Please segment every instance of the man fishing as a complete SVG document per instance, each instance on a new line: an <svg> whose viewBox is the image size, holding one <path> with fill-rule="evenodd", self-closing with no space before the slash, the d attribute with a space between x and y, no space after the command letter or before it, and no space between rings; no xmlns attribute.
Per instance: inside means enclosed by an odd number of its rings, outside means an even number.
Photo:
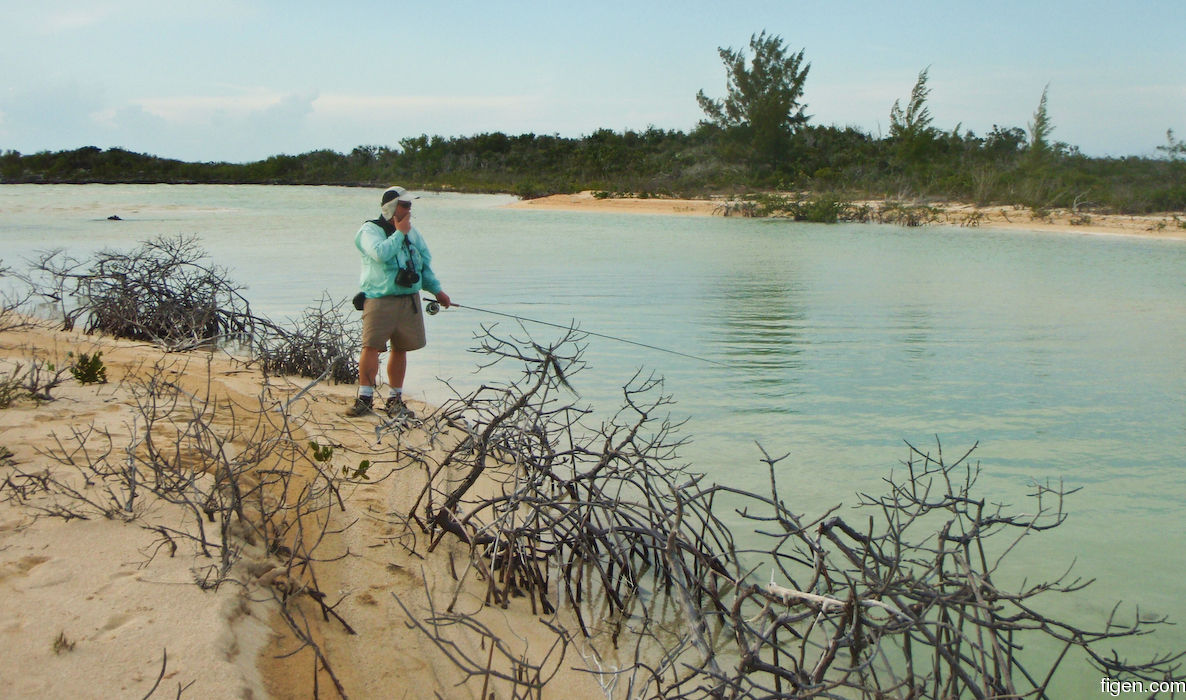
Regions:
<svg viewBox="0 0 1186 700"><path fill-rule="evenodd" d="M383 409L388 417L413 416L403 400L403 386L407 365L407 352L425 347L426 337L420 295L422 289L432 293L446 309L452 304L432 269L430 252L422 236L411 224L412 195L403 187L393 185L382 193L380 218L365 222L354 237L355 246L361 254L360 288L364 294L362 344L359 360L359 389L355 404L345 413L352 418L374 411L374 393L378 381L379 355L391 343L386 372L390 391Z"/></svg>

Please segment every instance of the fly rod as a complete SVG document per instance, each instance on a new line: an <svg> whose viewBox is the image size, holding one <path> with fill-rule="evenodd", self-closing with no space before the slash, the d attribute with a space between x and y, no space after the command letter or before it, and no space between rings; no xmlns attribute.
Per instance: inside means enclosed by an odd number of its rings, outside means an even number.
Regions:
<svg viewBox="0 0 1186 700"><path fill-rule="evenodd" d="M658 351L725 367L730 366L722 362L670 349L605 334L595 332L555 323L508 313L491 310L469 305L464 305L453 302L451 306L503 317L510 318L523 322L528 322L565 330L577 330L584 334ZM440 302L425 298L426 303L426 313L433 316L441 310Z"/></svg>

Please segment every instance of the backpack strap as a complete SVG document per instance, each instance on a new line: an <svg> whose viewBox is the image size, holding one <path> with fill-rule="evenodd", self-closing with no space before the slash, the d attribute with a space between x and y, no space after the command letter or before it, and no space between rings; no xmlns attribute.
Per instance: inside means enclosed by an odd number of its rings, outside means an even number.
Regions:
<svg viewBox="0 0 1186 700"><path fill-rule="evenodd" d="M369 220L369 223L372 223L380 227L388 238L396 231L395 227L389 220L381 218L381 217L373 220Z"/></svg>

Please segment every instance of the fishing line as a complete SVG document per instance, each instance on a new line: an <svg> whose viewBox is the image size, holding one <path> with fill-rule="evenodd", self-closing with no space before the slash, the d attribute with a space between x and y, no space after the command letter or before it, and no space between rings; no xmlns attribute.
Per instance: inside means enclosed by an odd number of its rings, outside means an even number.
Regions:
<svg viewBox="0 0 1186 700"><path fill-rule="evenodd" d="M726 363L670 349L609 335L586 330L573 326L569 326L469 305L464 305L453 302L451 306L479 312L552 327L564 330L574 330L584 334L684 357L724 367L729 367ZM442 309L440 303L434 300L423 298L426 303L425 311L430 315L434 315Z"/></svg>

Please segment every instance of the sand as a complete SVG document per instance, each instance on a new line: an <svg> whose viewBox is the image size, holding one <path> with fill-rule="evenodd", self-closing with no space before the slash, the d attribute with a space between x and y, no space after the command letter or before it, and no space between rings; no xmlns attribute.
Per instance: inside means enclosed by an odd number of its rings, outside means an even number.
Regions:
<svg viewBox="0 0 1186 700"><path fill-rule="evenodd" d="M88 520L46 517L11 501L11 483L0 496L0 627L5 653L0 656L0 686L7 697L51 698L145 697L165 669L156 697L175 697L179 687L186 688L184 697L264 698L263 681L255 656L269 638L269 612L230 586L204 592L195 582L195 570L204 563L189 552L172 557L155 546L158 538L140 523L179 524L182 515L176 509L142 500L143 514L131 523L90 514ZM73 471L46 455L74 444L72 436L91 427L109 432L115 445L128 442L135 427L126 374L161 354L147 346L34 329L0 333L0 376L8 375L19 362L25 369L34 361L54 362L57 368L68 365L67 352L102 352L110 383L83 385L71 379L51 391L52 401L19 400L0 411L0 445L10 451L12 465L0 471L7 479L15 468L28 473L50 470L68 475Z"/></svg>
<svg viewBox="0 0 1186 700"><path fill-rule="evenodd" d="M936 224L975 228L1084 234L1138 236L1169 239L1186 239L1186 213L1182 212L1138 216L1076 213L1066 210L1052 210L1046 217L1037 217L1030 210L1007 207L979 207L958 203L931 203L942 213ZM710 199L638 198L597 198L591 190L574 194L561 194L515 202L507 207L528 210L562 210L662 215L697 216L722 216L730 202L727 198Z"/></svg>
<svg viewBox="0 0 1186 700"><path fill-rule="evenodd" d="M180 537L175 556L151 527L186 529L193 517L142 492L135 503L136 518L105 517L76 503L70 506L88 519L51 517L15 501L11 482L0 493L0 680L4 697L142 698L159 682L157 697L234 698L302 698L339 696L328 673L314 674L313 649L301 645L278 613L278 599L294 589L265 551L242 543L243 555L229 582L211 591L196 585L212 562ZM480 697L484 678L467 679L422 633L412 629L398 599L423 621L430 597L441 607L459 591L452 573L464 570L469 552L449 536L430 554L424 533L405 526L405 514L424 481L424 469L414 457L443 449L415 428L377 442L375 417L345 419L341 414L355 396L353 386L319 384L298 400L289 411L302 422L297 437L335 447L328 469L335 473L371 458L373 481L340 483L344 510L334 509L328 533L317 550L316 585L355 634L334 619L324 620L312 598L299 595L289 607L319 645L348 698ZM217 428L227 428L232 411L242 427L266 384L259 372L220 352L164 353L151 345L58 331L44 326L0 333L0 378L36 362L69 366L68 352L101 352L109 383L85 385L68 376L46 402L23 398L0 410L0 445L12 453L0 468L0 482L18 473L52 472L66 479L79 473L51 455L72 452L76 461L85 462L73 437L93 429L111 434L111 462L117 465L144 428L133 388L147 377L168 379L197 394L219 397ZM526 600L512 600L507 610L483 605L482 588L471 573L454 608L498 632L515 652L542 661L556 637L532 615ZM543 697L594 697L602 695L589 674L571 670L582 658L571 649L562 662L554 652L551 666L561 673ZM267 395L284 399L295 395L309 380L268 379ZM450 633L462 651L486 661L479 635ZM495 698L510 697L510 682L494 680L486 690ZM83 490L102 503L102 489ZM412 404L422 415L430 408Z"/></svg>

